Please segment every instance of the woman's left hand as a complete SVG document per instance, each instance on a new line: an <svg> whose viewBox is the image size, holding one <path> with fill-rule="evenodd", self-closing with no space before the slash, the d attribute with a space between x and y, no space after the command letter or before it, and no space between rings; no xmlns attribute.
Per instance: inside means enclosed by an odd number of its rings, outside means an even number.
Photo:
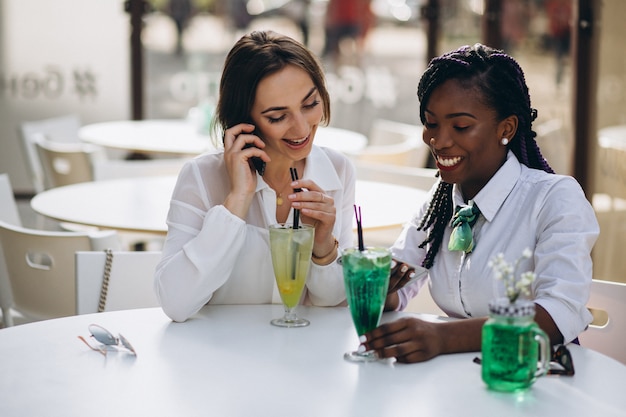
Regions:
<svg viewBox="0 0 626 417"><path fill-rule="evenodd" d="M405 286L409 281L415 277L415 268L410 265L397 260L393 258L392 265L390 271L390 277L388 290L388 294L394 293Z"/></svg>
<svg viewBox="0 0 626 417"><path fill-rule="evenodd" d="M293 208L300 210L302 223L313 225L315 228L315 241L313 251L317 256L322 256L332 250L334 246L334 239L332 233L336 218L336 210L333 198L325 193L314 181L305 179L300 179L292 185L294 189L297 188L303 189L303 191L290 194L288 198Z"/></svg>

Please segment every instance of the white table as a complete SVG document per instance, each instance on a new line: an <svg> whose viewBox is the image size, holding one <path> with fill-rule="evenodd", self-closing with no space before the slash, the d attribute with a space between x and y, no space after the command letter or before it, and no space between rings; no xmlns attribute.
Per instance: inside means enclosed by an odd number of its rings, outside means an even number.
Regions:
<svg viewBox="0 0 626 417"><path fill-rule="evenodd" d="M59 221L126 231L157 233L163 234L167 232L166 219L171 196L176 180L175 176L154 177L142 177L80 183L51 189L38 194L31 200L31 207L38 213ZM399 226L408 220L427 196L425 191L397 185L359 180L356 185L356 203L362 207L364 229L375 229Z"/></svg>
<svg viewBox="0 0 626 417"><path fill-rule="evenodd" d="M357 364L345 362L343 353L356 347L358 342L347 308L299 307L299 313L312 322L305 328L287 329L270 326L269 320L282 315L282 307L277 305L241 306L208 306L186 323L173 323L158 309L132 310L71 317L8 328L0 331L0 416L84 417L89 416L296 416L300 417L507 416L624 416L626 405L623 384L626 379L626 367L607 356L576 346L570 346L576 371L573 377L546 376L539 379L527 393L506 394L488 391L480 377L481 367L472 362L477 353L443 355L427 362L415 364L379 363ZM115 334L123 333L139 354L135 357L123 352L110 352L106 357L89 349L77 339L77 335L88 336L87 326L92 323L100 324ZM390 320L407 313L386 313L383 320ZM437 320L436 316L422 316L429 320Z"/></svg>
<svg viewBox="0 0 626 417"><path fill-rule="evenodd" d="M166 120L117 121L97 123L84 126L79 130L79 137L83 141L110 148L147 153L157 153L177 155L196 155L216 148L209 137L198 133L197 128L190 122L180 119ZM320 126L317 130L315 138L315 145L329 147L350 154L356 154L367 145L367 138L360 133L344 129Z"/></svg>

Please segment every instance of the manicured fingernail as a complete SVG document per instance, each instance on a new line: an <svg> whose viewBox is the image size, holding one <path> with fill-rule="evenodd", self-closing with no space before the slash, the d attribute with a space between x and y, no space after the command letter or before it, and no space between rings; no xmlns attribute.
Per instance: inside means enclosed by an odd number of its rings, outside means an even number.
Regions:
<svg viewBox="0 0 626 417"><path fill-rule="evenodd" d="M366 350L365 346L361 345L359 345L357 351L359 353L364 353Z"/></svg>
<svg viewBox="0 0 626 417"><path fill-rule="evenodd" d="M397 263L394 259L393 261L392 259L391 266L392 269L396 267Z"/></svg>
<svg viewBox="0 0 626 417"><path fill-rule="evenodd" d="M407 265L403 265L401 269L401 273L406 273L408 271L408 267Z"/></svg>
<svg viewBox="0 0 626 417"><path fill-rule="evenodd" d="M416 275L415 272L411 272L409 275L409 279L413 279Z"/></svg>
<svg viewBox="0 0 626 417"><path fill-rule="evenodd" d="M361 335L360 337L359 335L359 340L361 343L365 343L367 340L366 336L365 335Z"/></svg>

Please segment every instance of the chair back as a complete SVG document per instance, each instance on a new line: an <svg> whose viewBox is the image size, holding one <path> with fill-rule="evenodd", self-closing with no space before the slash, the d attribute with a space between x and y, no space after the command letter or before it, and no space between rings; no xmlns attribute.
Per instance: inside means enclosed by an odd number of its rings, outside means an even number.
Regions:
<svg viewBox="0 0 626 417"><path fill-rule="evenodd" d="M356 160L354 163L356 170L357 179L362 180L383 182L410 187L429 191L439 178L436 177L437 169L400 166L389 164L374 164Z"/></svg>
<svg viewBox="0 0 626 417"><path fill-rule="evenodd" d="M99 158L102 153L101 149L92 145L80 143L56 143L46 139L42 134L36 134L34 140L37 153L50 188L84 182L94 181L94 175L93 168L95 159Z"/></svg>
<svg viewBox="0 0 626 417"><path fill-rule="evenodd" d="M4 173L0 175L0 220L17 226L22 226L21 220L8 174ZM13 304L12 293L5 259L3 254L1 242L0 243L0 308L2 311L2 320L5 327L9 327L13 325L13 319L11 309Z"/></svg>
<svg viewBox="0 0 626 417"><path fill-rule="evenodd" d="M10 180L9 175L3 172L0 176L0 220L4 221L8 223L20 226L22 225L19 212Z"/></svg>
<svg viewBox="0 0 626 417"><path fill-rule="evenodd" d="M103 311L110 311L160 306L153 286L155 268L161 258L161 251L134 252L126 251L112 251L109 279ZM77 301L76 309L78 314L86 314L98 312L107 255L104 251L80 251L75 254Z"/></svg>
<svg viewBox="0 0 626 417"><path fill-rule="evenodd" d="M361 161L369 163L386 164L409 167L426 167L430 151L428 147L420 140L416 138L409 138L402 142L388 145L369 145L360 151L353 159L357 161Z"/></svg>
<svg viewBox="0 0 626 417"><path fill-rule="evenodd" d="M74 254L78 251L102 250L106 248L119 249L120 243L116 231L80 232L46 231L30 229L16 226L0 221L0 239L7 267L13 298L13 307L28 320L41 320L67 316L76 314L76 292L74 264Z"/></svg>
<svg viewBox="0 0 626 417"><path fill-rule="evenodd" d="M591 287L591 296L587 305L594 318L588 329L578 337L582 346L598 351L619 361L626 365L626 283L593 279Z"/></svg>
<svg viewBox="0 0 626 417"><path fill-rule="evenodd" d="M370 163L380 163L404 166L421 167L427 167L430 152L429 148L422 142L422 126L393 121L385 119L376 119L373 123L369 134L367 147L355 155L353 159Z"/></svg>
<svg viewBox="0 0 626 417"><path fill-rule="evenodd" d="M368 145L373 146L389 145L401 143L405 141L409 138L421 138L423 126L419 125L414 125L390 120L384 119L375 119L372 124L368 139Z"/></svg>
<svg viewBox="0 0 626 417"><path fill-rule="evenodd" d="M35 140L36 134L43 134L49 140L61 143L79 143L78 132L81 125L80 118L74 114L34 121L30 121L24 122L19 125L18 134L20 141L20 147L24 156L34 190L36 193L44 190L50 187L46 179L42 165L35 147Z"/></svg>

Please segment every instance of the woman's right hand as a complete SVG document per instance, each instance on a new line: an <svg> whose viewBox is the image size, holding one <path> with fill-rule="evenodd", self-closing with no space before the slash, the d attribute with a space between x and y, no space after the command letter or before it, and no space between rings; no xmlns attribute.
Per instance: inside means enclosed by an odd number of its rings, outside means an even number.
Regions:
<svg viewBox="0 0 626 417"><path fill-rule="evenodd" d="M257 157L268 163L270 160L269 156L262 150L266 144L257 136L253 134L255 126L247 123L243 123L234 126L226 130L224 134L224 158L231 185L231 189L224 203L225 207L234 214L243 219L246 215L257 185L256 173L252 167L250 158ZM244 149L246 144L251 144L254 146Z"/></svg>

